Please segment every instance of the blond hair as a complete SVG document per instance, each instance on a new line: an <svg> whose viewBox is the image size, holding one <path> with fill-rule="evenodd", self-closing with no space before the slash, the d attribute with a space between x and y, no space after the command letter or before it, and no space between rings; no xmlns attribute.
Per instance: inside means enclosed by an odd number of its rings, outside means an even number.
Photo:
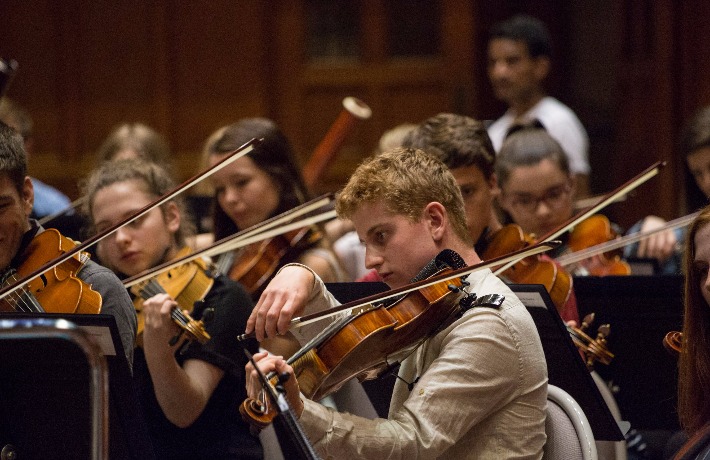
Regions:
<svg viewBox="0 0 710 460"><path fill-rule="evenodd" d="M465 242L473 244L467 228L463 199L454 177L441 161L421 150L398 147L366 159L351 176L347 184L337 196L336 210L340 218L350 218L365 203L371 203L382 200L389 211L395 214L404 215L413 222L418 221L424 208L431 202L440 202L446 209L455 234Z"/></svg>

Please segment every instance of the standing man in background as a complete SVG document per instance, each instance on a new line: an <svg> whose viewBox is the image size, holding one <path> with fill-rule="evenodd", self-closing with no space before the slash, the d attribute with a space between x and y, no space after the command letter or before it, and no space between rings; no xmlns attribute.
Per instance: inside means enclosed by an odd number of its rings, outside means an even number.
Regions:
<svg viewBox="0 0 710 460"><path fill-rule="evenodd" d="M550 71L552 46L549 32L544 24L538 19L523 15L518 15L505 21L493 25L490 33L488 45L488 75L497 98L508 105L507 112L487 129L495 149L499 151L510 127L515 124L532 119L538 119L553 138L559 142L568 157L571 171L577 178L577 197L589 196L589 179L590 169L588 155L589 139L583 126L572 110L556 99L546 94L544 82Z"/></svg>

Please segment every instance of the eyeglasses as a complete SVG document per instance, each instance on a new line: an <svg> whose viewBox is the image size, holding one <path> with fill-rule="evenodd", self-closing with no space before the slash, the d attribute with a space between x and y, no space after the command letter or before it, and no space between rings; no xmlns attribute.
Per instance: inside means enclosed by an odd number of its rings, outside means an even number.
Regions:
<svg viewBox="0 0 710 460"><path fill-rule="evenodd" d="M571 187L569 183L565 183L550 188L545 191L542 196L536 197L526 194L515 194L509 198L509 202L510 206L518 211L524 212L532 214L537 210L540 203L544 202L546 206L553 210L557 210L565 206L571 191Z"/></svg>

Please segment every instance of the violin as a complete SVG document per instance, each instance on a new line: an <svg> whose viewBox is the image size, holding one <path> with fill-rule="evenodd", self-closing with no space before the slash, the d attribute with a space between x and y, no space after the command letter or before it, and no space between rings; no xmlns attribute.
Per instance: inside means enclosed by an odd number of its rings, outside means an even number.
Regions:
<svg viewBox="0 0 710 460"><path fill-rule="evenodd" d="M316 227L304 227L277 236L253 243L238 250L224 254L217 263L217 272L226 274L230 279L240 282L253 297L258 297L261 293L278 268L288 261L296 257L299 252L318 243L323 237Z"/></svg>
<svg viewBox="0 0 710 460"><path fill-rule="evenodd" d="M374 379L391 368L392 363L396 363L410 353L426 339L455 319L455 314L459 309L459 303L465 294L461 277L450 280L417 290L393 301L363 307L365 311L343 317L333 322L289 359L288 363L293 367L302 393L310 399L318 400L336 391L346 382L356 376L360 381ZM257 426L262 427L270 422L273 414L266 415L264 401L248 400L241 405L242 415L257 421ZM433 264L429 264L417 278L425 278L451 271L451 268L439 268L433 273L426 273ZM451 250L436 257L439 266Z"/></svg>
<svg viewBox="0 0 710 460"><path fill-rule="evenodd" d="M298 378L302 394L312 399L319 399L332 393L353 377L363 380L374 379L390 370L393 363L399 362L412 352L424 341L449 325L468 309L479 306L499 306L503 300L502 295L490 295L479 298L464 289L467 284L462 277L475 271L495 266L553 248L555 242L536 245L521 251L468 267L454 251L444 250L421 271L412 284L334 308L328 311L292 320L291 326L302 325L347 310L358 310L333 322L288 360ZM257 428L262 428L270 423L273 413L265 402L247 398L240 407L243 417ZM252 334L243 334L238 340L250 338Z"/></svg>
<svg viewBox="0 0 710 460"><path fill-rule="evenodd" d="M63 313L81 313L96 314L100 312L102 304L102 296L76 275L89 258L89 253L81 252L61 263L18 286L11 294L0 300L0 311L9 311ZM27 257L17 270L11 270L6 273L2 281L2 287L14 285L28 274L52 260L74 249L78 244L62 235L55 229L47 229L33 238L25 251Z"/></svg>
<svg viewBox="0 0 710 460"><path fill-rule="evenodd" d="M614 357L607 347L607 338L610 333L610 324L603 324L598 328L596 337L593 338L585 332L594 321L595 313L589 313L582 321L580 327L566 326L570 334L574 343L584 356L587 367L592 372L595 361L599 361L603 364L608 365Z"/></svg>
<svg viewBox="0 0 710 460"><path fill-rule="evenodd" d="M699 213L699 211L672 220L657 228L647 231L634 233L589 247L572 253L561 256L555 260L563 266L571 265L601 253L605 253L637 242L647 237L657 233L684 227L690 224L696 218Z"/></svg>
<svg viewBox="0 0 710 460"><path fill-rule="evenodd" d="M561 311L572 293L572 279L569 273L549 259L545 259L540 255L536 255L525 258L498 274L514 283L529 284L542 284L550 295L551 299L558 310ZM524 233L521 227L515 224L509 224L494 233L482 255L483 260L490 259L519 250L534 244L535 240L532 235Z"/></svg>
<svg viewBox="0 0 710 460"><path fill-rule="evenodd" d="M573 253L614 240L618 236L613 230L609 221L605 216L598 214L590 217L576 225L570 233L568 244L569 250ZM631 271L629 264L622 260L620 252L597 253L576 263L578 267L576 271L582 274L593 276L630 275Z"/></svg>
<svg viewBox="0 0 710 460"><path fill-rule="evenodd" d="M193 306L195 302L202 300L213 286L214 278L208 274L207 263L201 258L173 268L141 282L131 286L130 291L136 296L133 303L136 310L138 323L137 332L137 340L140 344L145 324L145 319L143 309L143 301L159 293L168 293L179 305L171 311L171 319L181 328L181 333L171 340L171 346L175 344L182 334L186 332L188 340L195 340L204 344L210 339L210 335L206 332L203 321L194 320L181 306ZM185 248L179 252L177 256L183 256L190 252L189 248Z"/></svg>

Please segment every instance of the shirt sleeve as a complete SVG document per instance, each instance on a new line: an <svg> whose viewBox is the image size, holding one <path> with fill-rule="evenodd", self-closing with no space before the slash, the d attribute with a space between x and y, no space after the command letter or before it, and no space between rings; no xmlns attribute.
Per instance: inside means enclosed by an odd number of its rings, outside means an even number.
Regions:
<svg viewBox="0 0 710 460"><path fill-rule="evenodd" d="M102 299L101 313L114 316L122 343L123 348L130 367L132 367L137 325L136 312L127 290L115 274L110 270L90 260L85 267L79 272L79 276L101 295Z"/></svg>

